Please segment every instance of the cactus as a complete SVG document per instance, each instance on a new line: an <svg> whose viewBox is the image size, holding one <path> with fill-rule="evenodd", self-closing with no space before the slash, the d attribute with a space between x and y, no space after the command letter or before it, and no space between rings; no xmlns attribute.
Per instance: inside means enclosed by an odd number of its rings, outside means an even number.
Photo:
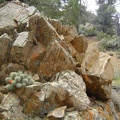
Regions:
<svg viewBox="0 0 120 120"><path fill-rule="evenodd" d="M10 74L10 78L13 79L17 76L17 73L15 72L11 72Z"/></svg>
<svg viewBox="0 0 120 120"><path fill-rule="evenodd" d="M25 77L23 73L19 75L19 76L22 82L22 79L26 78Z"/></svg>
<svg viewBox="0 0 120 120"><path fill-rule="evenodd" d="M14 80L15 80L18 84L21 80L19 76L16 76Z"/></svg>
<svg viewBox="0 0 120 120"><path fill-rule="evenodd" d="M22 83L22 86L25 87L26 87L26 83Z"/></svg>
<svg viewBox="0 0 120 120"><path fill-rule="evenodd" d="M19 72L11 72L9 78L8 76L5 80L7 84L6 87L7 90L10 91L15 90L17 88L25 87L29 85L32 85L34 81L31 76L28 76L30 75L26 72L23 73L22 71L17 71Z"/></svg>
<svg viewBox="0 0 120 120"><path fill-rule="evenodd" d="M22 84L21 83L17 83L16 86L17 88L21 88L22 86Z"/></svg>
<svg viewBox="0 0 120 120"><path fill-rule="evenodd" d="M5 82L8 83L10 82L8 81L12 79L10 77L6 77Z"/></svg>
<svg viewBox="0 0 120 120"><path fill-rule="evenodd" d="M29 85L32 85L33 83L33 79L30 79L28 82Z"/></svg>
<svg viewBox="0 0 120 120"><path fill-rule="evenodd" d="M15 87L17 83L15 80L12 82L13 87L14 86Z"/></svg>
<svg viewBox="0 0 120 120"><path fill-rule="evenodd" d="M26 83L27 86L28 84L28 79L26 78L25 77L22 81L22 83Z"/></svg>
<svg viewBox="0 0 120 120"><path fill-rule="evenodd" d="M13 85L9 84L6 86L6 88L7 90L12 91L15 89Z"/></svg>

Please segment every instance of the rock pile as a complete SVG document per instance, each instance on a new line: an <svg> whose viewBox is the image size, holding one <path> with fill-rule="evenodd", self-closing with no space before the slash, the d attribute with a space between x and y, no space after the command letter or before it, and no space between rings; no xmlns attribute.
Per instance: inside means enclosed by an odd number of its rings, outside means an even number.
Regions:
<svg viewBox="0 0 120 120"><path fill-rule="evenodd" d="M63 25L58 21L53 19L49 19L40 13L35 7L26 5L17 1L11 2L5 4L0 7L0 73L0 81L1 85L5 85L5 78L12 72L16 72L19 70L26 71L30 73L35 81L33 85L18 89L13 92L5 92L4 87L1 87L0 100L1 103L0 108L0 119L23 120L56 120L60 119L65 120L98 120L96 119L105 120L103 119L112 120L118 120L113 104L110 99L111 91L111 85L113 78L113 70L112 66L110 62L110 56L103 53L99 52L97 45L89 46L83 35L78 35L76 30L74 27Z"/></svg>

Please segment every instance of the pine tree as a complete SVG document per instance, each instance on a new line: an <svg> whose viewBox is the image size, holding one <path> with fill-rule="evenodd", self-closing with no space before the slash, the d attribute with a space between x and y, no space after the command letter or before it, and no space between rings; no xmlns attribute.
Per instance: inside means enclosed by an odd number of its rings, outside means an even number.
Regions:
<svg viewBox="0 0 120 120"><path fill-rule="evenodd" d="M116 30L115 32L115 23L114 18L116 11L115 6L116 0L96 0L96 4L97 3L99 7L97 11L97 17L98 15L97 20L97 21L100 31L101 31L108 34L112 35L115 34Z"/></svg>

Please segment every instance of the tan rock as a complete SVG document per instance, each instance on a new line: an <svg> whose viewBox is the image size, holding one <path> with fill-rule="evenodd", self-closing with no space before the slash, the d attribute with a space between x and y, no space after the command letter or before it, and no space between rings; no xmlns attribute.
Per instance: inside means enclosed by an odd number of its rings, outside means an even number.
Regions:
<svg viewBox="0 0 120 120"><path fill-rule="evenodd" d="M69 43L78 35L77 32L76 28L72 26L62 25L62 23L60 21L53 19L48 20L50 21L50 22L54 27L58 33L59 35L63 35L64 37L65 42L68 43Z"/></svg>
<svg viewBox="0 0 120 120"><path fill-rule="evenodd" d="M77 32L76 28L71 26L72 27L66 26L62 26L62 28L58 30L58 33L64 35L65 42L68 44L69 43L78 35Z"/></svg>
<svg viewBox="0 0 120 120"><path fill-rule="evenodd" d="M49 19L49 21L53 26L56 30L57 31L62 28L62 23L59 21L55 19ZM58 32L58 34L59 34L59 33Z"/></svg>
<svg viewBox="0 0 120 120"><path fill-rule="evenodd" d="M84 75L83 77L87 87L87 93L90 95L94 95L98 98L103 100L107 100L110 99L111 91L111 84L114 76L113 73L114 73L113 70L112 64L110 62L110 56L107 55L103 53L101 53L100 52L99 57L96 61L94 58L95 62L92 66L92 64L87 68L82 66L83 75Z"/></svg>
<svg viewBox="0 0 120 120"><path fill-rule="evenodd" d="M52 111L49 113L48 113L47 117L51 119L62 119L63 118L65 114L65 109L68 107L64 106L63 107L57 108L56 108Z"/></svg>
<svg viewBox="0 0 120 120"><path fill-rule="evenodd" d="M80 114L76 111L72 111L74 112L67 112L65 118L62 120L83 120L80 116Z"/></svg>
<svg viewBox="0 0 120 120"><path fill-rule="evenodd" d="M17 89L15 92L17 96L18 95L22 101L22 103L28 99L32 96L34 92L40 91L41 89L42 84L39 82L34 82L34 84L32 85L27 86L24 88Z"/></svg>
<svg viewBox="0 0 120 120"><path fill-rule="evenodd" d="M58 96L54 97L58 99L53 101L55 101L60 105L64 105L68 107L73 107L73 105L76 109L81 110L86 109L90 102L85 92L86 90L85 84L82 79L82 77L81 77L74 72L72 71L64 71L62 72L61 72L55 75L51 80L51 81L55 81L54 82L43 84L43 88L42 86L43 91L46 95L45 94L47 100L50 96L56 95Z"/></svg>
<svg viewBox="0 0 120 120"><path fill-rule="evenodd" d="M55 75L52 79L53 82L49 82L42 84L40 92L33 93L31 97L30 96L28 101L26 98L26 102L24 104L24 112L28 114L30 114L33 112L40 115L40 117L46 117L47 113L48 115L48 119L50 116L50 118L52 117L58 119L55 117L59 117L64 115L62 114L58 114L61 110L62 109L62 113L64 113L64 110L67 108L62 106L67 106L68 108L73 107L78 110L85 110L88 106L90 103L90 102L85 92L86 88L85 89L85 84L82 79L82 77L81 77L74 72L72 71L64 71L66 72L61 72ZM50 111L53 110L52 113L48 114ZM64 108L60 108L61 107L62 107Z"/></svg>
<svg viewBox="0 0 120 120"><path fill-rule="evenodd" d="M81 54L81 53L85 53L88 46L88 44L83 35L82 35L75 37L71 42L71 43L76 50Z"/></svg>
<svg viewBox="0 0 120 120"><path fill-rule="evenodd" d="M77 32L76 28L72 26L64 25L57 31L57 32L62 35L66 36L70 35L75 37L76 36L78 35Z"/></svg>
<svg viewBox="0 0 120 120"><path fill-rule="evenodd" d="M47 77L51 77L57 73L58 72L64 70L75 70L75 64L74 60L68 51L61 46L65 46L64 45L64 42L63 45L62 45L56 40L52 42L51 42L46 51L46 53L43 59L40 64L39 68L38 69L38 74L43 74Z"/></svg>
<svg viewBox="0 0 120 120"><path fill-rule="evenodd" d="M43 47L40 43L37 43L37 45L33 46L28 56L27 63L27 65L28 69L32 71L32 72L36 72L38 65L39 67L40 62L44 56L46 49L47 48Z"/></svg>
<svg viewBox="0 0 120 120"><path fill-rule="evenodd" d="M26 101L24 105L24 113L29 114L33 113L33 112L38 114L39 113L40 115L40 109L42 111L43 108L44 110L43 105L45 95L41 92L43 91L35 93L34 93L29 100ZM42 114L42 113L41 112L41 114Z"/></svg>
<svg viewBox="0 0 120 120"><path fill-rule="evenodd" d="M99 54L98 45L96 44L92 44L91 46L90 44L86 51L84 59L81 65L83 74L84 74L85 71L89 71L91 68L99 58Z"/></svg>
<svg viewBox="0 0 120 120"><path fill-rule="evenodd" d="M48 18L46 18L39 14L36 14L32 16L29 21L29 26L35 36L38 42L39 41L42 45L46 46L53 40L59 37L58 36L58 35L55 29L50 23L47 19Z"/></svg>
<svg viewBox="0 0 120 120"><path fill-rule="evenodd" d="M16 62L20 64L25 65L28 58L28 56L33 45L33 39L31 37L29 32L23 32L19 34L19 35L14 42L12 46L11 53L11 61Z"/></svg>
<svg viewBox="0 0 120 120"><path fill-rule="evenodd" d="M40 79L39 75L38 74L34 74L32 77L35 81L39 81Z"/></svg>

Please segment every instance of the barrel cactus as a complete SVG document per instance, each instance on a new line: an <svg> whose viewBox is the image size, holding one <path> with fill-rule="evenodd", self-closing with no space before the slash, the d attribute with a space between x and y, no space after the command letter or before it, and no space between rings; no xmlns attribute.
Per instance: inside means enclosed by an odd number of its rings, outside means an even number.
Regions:
<svg viewBox="0 0 120 120"><path fill-rule="evenodd" d="M29 85L32 85L34 82L33 78L28 74L25 72L20 71L16 72L11 72L8 78L7 76L5 80L7 84L6 87L7 90L12 91L18 88L25 87Z"/></svg>

